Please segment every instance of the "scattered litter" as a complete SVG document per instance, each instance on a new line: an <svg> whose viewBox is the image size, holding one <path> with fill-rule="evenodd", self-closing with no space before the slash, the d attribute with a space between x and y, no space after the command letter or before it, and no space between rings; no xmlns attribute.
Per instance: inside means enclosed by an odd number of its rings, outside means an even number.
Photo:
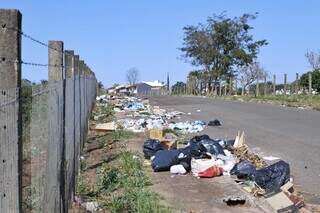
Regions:
<svg viewBox="0 0 320 213"><path fill-rule="evenodd" d="M235 140L233 147L236 148L242 147L245 143L245 135L243 131L240 135L240 131L239 130Z"/></svg>
<svg viewBox="0 0 320 213"><path fill-rule="evenodd" d="M115 122L111 122L107 123L97 124L95 128L94 129L94 130L99 131L114 131L116 130L116 126Z"/></svg>
<svg viewBox="0 0 320 213"><path fill-rule="evenodd" d="M99 207L98 202L87 202L82 205L86 208L87 211L92 212L96 212L98 209L98 205Z"/></svg>
<svg viewBox="0 0 320 213"><path fill-rule="evenodd" d="M179 152L178 150L160 150L158 151L157 151L153 160L152 161L152 167L155 172L168 171L169 171L171 166L179 164L178 158Z"/></svg>
<svg viewBox="0 0 320 213"><path fill-rule="evenodd" d="M266 199L267 202L272 208L276 212L298 212L298 211L297 207L295 207L293 202L286 196L284 192L281 192L274 194L267 198Z"/></svg>
<svg viewBox="0 0 320 213"><path fill-rule="evenodd" d="M180 165L174 165L170 167L170 173L174 174L178 174L183 175L187 173L187 172L183 165L179 164Z"/></svg>
<svg viewBox="0 0 320 213"><path fill-rule="evenodd" d="M212 121L209 121L208 126L221 126L222 125L220 121L216 119Z"/></svg>
<svg viewBox="0 0 320 213"><path fill-rule="evenodd" d="M144 156L146 159L149 159L156 154L157 151L162 150L164 149L160 143L160 141L155 139L149 139L145 141L143 146L143 150Z"/></svg>
<svg viewBox="0 0 320 213"><path fill-rule="evenodd" d="M224 204L225 203L229 206L244 205L246 202L246 198L243 196L229 196L223 199Z"/></svg>
<svg viewBox="0 0 320 213"><path fill-rule="evenodd" d="M280 160L280 158L272 156L266 156L262 158L265 160L270 161Z"/></svg>
<svg viewBox="0 0 320 213"><path fill-rule="evenodd" d="M223 174L223 169L221 167L215 166L211 166L213 167L210 167L203 171L198 173L198 177L206 178L210 178L220 176Z"/></svg>

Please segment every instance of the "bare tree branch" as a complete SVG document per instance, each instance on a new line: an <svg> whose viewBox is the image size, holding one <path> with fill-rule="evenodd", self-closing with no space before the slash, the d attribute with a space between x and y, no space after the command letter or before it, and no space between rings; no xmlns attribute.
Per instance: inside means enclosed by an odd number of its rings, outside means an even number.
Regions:
<svg viewBox="0 0 320 213"><path fill-rule="evenodd" d="M305 56L307 59L313 70L315 70L320 69L320 52L318 49L318 53L317 53L313 51L307 51L305 55Z"/></svg>
<svg viewBox="0 0 320 213"><path fill-rule="evenodd" d="M139 70L136 68L130 68L127 72L126 77L127 81L130 85L134 85L134 84L138 83L139 79Z"/></svg>

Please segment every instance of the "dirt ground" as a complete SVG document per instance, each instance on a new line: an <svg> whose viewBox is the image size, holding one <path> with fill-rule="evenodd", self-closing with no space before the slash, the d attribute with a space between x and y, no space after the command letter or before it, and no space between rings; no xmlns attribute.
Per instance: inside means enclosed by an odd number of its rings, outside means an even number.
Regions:
<svg viewBox="0 0 320 213"><path fill-rule="evenodd" d="M153 185L150 186L152 190L158 193L163 199L164 204L170 206L174 212L196 212L200 213L205 212L266 212L261 208L260 208L256 200L251 197L245 192L241 191L240 187L236 185L234 181L230 177L224 176L206 179L198 179L189 174L182 176L169 174L171 172L162 172L154 173L151 168L151 166L146 166L147 173L151 180ZM127 148L132 151L140 153L142 156L142 148L145 135L141 135L137 138L127 141ZM241 197L246 199L245 205L229 206L222 200L230 196Z"/></svg>

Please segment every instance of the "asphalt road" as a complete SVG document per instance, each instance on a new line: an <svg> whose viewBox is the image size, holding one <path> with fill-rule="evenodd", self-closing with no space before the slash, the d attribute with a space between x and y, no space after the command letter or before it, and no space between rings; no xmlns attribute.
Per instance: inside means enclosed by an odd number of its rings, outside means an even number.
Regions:
<svg viewBox="0 0 320 213"><path fill-rule="evenodd" d="M201 132L209 135L213 138L219 138L230 139L234 138L238 130L244 130L246 134L246 142L253 151L257 152L263 156L272 156L279 157L290 164L291 174L294 179L295 186L303 193L307 201L311 203L320 204L320 112L315 111L284 107L265 104L248 103L233 101L227 101L198 97L188 97L163 96L150 98L151 104L162 106L163 108L179 110L186 113L190 112L192 115L185 115L191 120L195 120L199 119L207 121L218 118L223 123L222 127L208 127L205 131Z"/></svg>

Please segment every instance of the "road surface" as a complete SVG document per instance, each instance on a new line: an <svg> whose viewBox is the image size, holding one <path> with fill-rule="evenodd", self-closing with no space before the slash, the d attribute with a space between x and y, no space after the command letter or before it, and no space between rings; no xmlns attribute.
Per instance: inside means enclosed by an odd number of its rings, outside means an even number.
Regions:
<svg viewBox="0 0 320 213"><path fill-rule="evenodd" d="M164 108L179 110L186 113L190 112L192 115L187 115L190 120L194 120L199 119L207 121L217 118L223 122L222 127L208 127L205 131L201 132L209 135L213 138L221 138L230 139L234 138L238 130L244 130L246 134L246 142L252 150L264 156L272 156L279 157L290 164L291 174L298 189L302 191L307 201L311 203L320 204L320 112L300 109L277 106L266 104L248 103L233 101L228 101L199 97L160 96L162 97L150 97L151 105L158 105Z"/></svg>

